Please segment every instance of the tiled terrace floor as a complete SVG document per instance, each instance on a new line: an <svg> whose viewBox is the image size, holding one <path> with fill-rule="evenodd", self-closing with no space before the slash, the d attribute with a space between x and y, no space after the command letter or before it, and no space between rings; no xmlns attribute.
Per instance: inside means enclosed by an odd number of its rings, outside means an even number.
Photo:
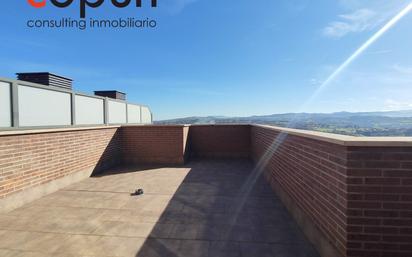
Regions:
<svg viewBox="0 0 412 257"><path fill-rule="evenodd" d="M54 256L61 257L72 256L79 257L83 256L162 257L196 257L200 256L219 257L263 257L267 256L288 257L318 256L316 252L306 240L268 185L261 177L257 179L255 185L251 190L247 190L253 182L252 165L246 161L202 161L194 161L182 168L144 168L129 170L119 170L88 179L52 194L0 217L0 256L36 256L43 257ZM129 195L137 188L144 188L146 194L138 197Z"/></svg>

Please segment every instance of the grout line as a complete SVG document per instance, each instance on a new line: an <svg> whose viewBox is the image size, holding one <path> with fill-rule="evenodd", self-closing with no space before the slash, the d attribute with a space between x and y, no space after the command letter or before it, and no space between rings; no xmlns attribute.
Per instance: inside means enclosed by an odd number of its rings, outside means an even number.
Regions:
<svg viewBox="0 0 412 257"><path fill-rule="evenodd" d="M95 190L97 191L78 189L63 189L58 191L65 192L76 192L97 193L103 193L124 194L131 194L131 192L121 191L105 191ZM235 194L236 196L220 195L219 193L218 195L214 194L205 194L200 193L196 194L190 194L190 196L213 196L217 197L236 198L243 198L242 196L238 196ZM252 196L254 195L247 197L249 198L256 199L274 199L279 200L276 196L276 194L273 194L273 196ZM151 193L144 193L144 195L166 196L168 196L179 197L175 195L177 194L171 194ZM185 195L187 196L186 192Z"/></svg>
<svg viewBox="0 0 412 257"><path fill-rule="evenodd" d="M63 252L57 251L57 250L52 252L42 251L38 251L22 249L6 248L0 247L0 250L12 251L20 253L27 253L44 254L48 256L55 256L55 254L62 254L63 257L66 254ZM81 254L76 256L79 257L117 257L119 256L107 255L100 255L102 254L97 255L93 254L94 255L85 254L87 255Z"/></svg>
<svg viewBox="0 0 412 257"><path fill-rule="evenodd" d="M5 231L24 232L34 233L49 234L61 235L74 236L90 236L99 237L122 238L128 238L132 239L134 238L145 239L150 240L150 239L154 240L158 239L167 240L193 241L210 242L222 242L245 243L265 244L278 245L300 245L301 243L296 244L294 243L267 242L259 241L246 241L224 240L220 239L218 240L196 239L179 238L163 237L151 237L149 234L147 237L139 236L131 236L115 235L93 234L79 233L75 233L51 232L43 231L29 230L7 229L0 229L1 230ZM305 240L303 243L307 243ZM301 241L303 240L298 240Z"/></svg>
<svg viewBox="0 0 412 257"><path fill-rule="evenodd" d="M46 209L46 208L50 209L50 207L64 208L75 209L85 209L92 210L113 211L135 211L139 212L141 210L137 208L123 208L119 209L105 208L82 207L73 206L55 205L37 205L42 209ZM245 212L248 214L252 214L261 212L263 210L267 211L268 209L272 209L276 212L283 213L284 211L283 206L281 209L277 208L251 208L253 209L257 209L257 211L251 212ZM224 214L233 214L233 212L223 211L214 211L212 212L204 212L200 214L198 213L193 213L193 215L203 215ZM186 214L190 215L190 213L187 213L181 210L176 211L172 210L172 211L168 210L168 211L163 210L159 217L159 218L165 214L163 213L179 213ZM7 214L3 214L3 216L20 217L20 218L25 216L11 215ZM141 213L139 214L145 214L143 213L145 212ZM152 211L147 211L150 212ZM148 216L143 216L146 217Z"/></svg>
<svg viewBox="0 0 412 257"><path fill-rule="evenodd" d="M96 193L105 193L122 194L131 194L131 192L121 191L106 191L94 190L96 191L81 189L63 189L59 191L68 192L79 192ZM148 195L150 194L144 193Z"/></svg>

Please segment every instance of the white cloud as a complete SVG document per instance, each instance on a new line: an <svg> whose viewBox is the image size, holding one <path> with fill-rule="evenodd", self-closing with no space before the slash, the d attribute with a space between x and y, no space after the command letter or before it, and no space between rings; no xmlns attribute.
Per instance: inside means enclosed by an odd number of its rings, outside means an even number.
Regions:
<svg viewBox="0 0 412 257"><path fill-rule="evenodd" d="M323 31L323 34L328 37L336 38L340 38L350 33L357 33L367 31L374 29L378 25L382 23L383 21L382 17L372 10L368 9L358 9L353 12L345 14L339 15L339 20L331 22Z"/></svg>
<svg viewBox="0 0 412 257"><path fill-rule="evenodd" d="M404 75L408 75L412 76L412 66L404 66L397 64L396 64L392 67L393 69L393 70Z"/></svg>
<svg viewBox="0 0 412 257"><path fill-rule="evenodd" d="M318 86L323 82L321 81L317 78L310 78L309 80L309 84L312 86Z"/></svg>
<svg viewBox="0 0 412 257"><path fill-rule="evenodd" d="M339 15L336 19L330 22L323 30L323 35L332 38L340 38L353 33L359 33L376 29L386 21L390 19L401 10L404 9L407 4L410 4L410 0L390 0L392 1L384 0L338 0L338 6L342 9L344 14Z"/></svg>
<svg viewBox="0 0 412 257"><path fill-rule="evenodd" d="M385 110L403 110L412 108L412 102L405 102L392 99L387 99L384 104L385 108Z"/></svg>

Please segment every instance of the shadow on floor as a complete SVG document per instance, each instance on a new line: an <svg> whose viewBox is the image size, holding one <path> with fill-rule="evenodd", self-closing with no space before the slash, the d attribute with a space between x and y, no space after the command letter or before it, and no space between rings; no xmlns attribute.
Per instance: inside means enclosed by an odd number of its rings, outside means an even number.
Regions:
<svg viewBox="0 0 412 257"><path fill-rule="evenodd" d="M261 257L270 256L289 257L318 256L315 250L306 240L286 210L263 177L258 174L254 174L253 165L249 160L224 160L219 161L205 160L197 160L189 163L190 170L173 195L144 244L135 257L201 257Z"/></svg>
<svg viewBox="0 0 412 257"><path fill-rule="evenodd" d="M253 172L253 164L247 160L195 160L182 167L158 167L120 168L86 179L33 202L4 215L0 215L0 256L79 257L216 257L313 257L318 256L313 247L309 244L277 197L263 178ZM141 196L130 196L138 188L143 188L145 193Z"/></svg>

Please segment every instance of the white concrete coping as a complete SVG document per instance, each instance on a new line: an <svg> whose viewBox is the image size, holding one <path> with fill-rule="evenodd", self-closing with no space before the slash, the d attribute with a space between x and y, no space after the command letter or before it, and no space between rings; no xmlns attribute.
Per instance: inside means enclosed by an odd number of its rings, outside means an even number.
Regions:
<svg viewBox="0 0 412 257"><path fill-rule="evenodd" d="M412 147L412 137L360 137L350 136L328 133L314 131L295 129L279 127L267 125L252 125L252 126L264 128L269 129L288 134L322 141L336 144L346 146L386 147Z"/></svg>
<svg viewBox="0 0 412 257"><path fill-rule="evenodd" d="M109 129L122 127L119 125L111 125L109 126L97 126L83 127L55 128L35 129L30 129L24 130L26 129L21 129L6 131L0 131L0 137L3 136L19 135L32 134L36 134L53 133L60 132L81 131L90 130Z"/></svg>
<svg viewBox="0 0 412 257"><path fill-rule="evenodd" d="M181 124L123 124L125 125L121 125L121 127L189 127L193 125Z"/></svg>
<svg viewBox="0 0 412 257"><path fill-rule="evenodd" d="M412 147L412 137L360 137L350 136L328 133L313 131L297 129L286 128L267 125L253 124L249 125L252 126L268 129L288 134L322 141L344 146L390 147ZM0 136L22 135L29 134L37 134L63 132L78 131L91 130L108 129L124 127L138 127L142 126L147 127L189 127L192 125L164 125L148 124L146 125L121 125L99 126L82 127L56 128L35 129L3 131L0 131ZM243 125L248 126L248 124L216 124L208 126L211 126Z"/></svg>

